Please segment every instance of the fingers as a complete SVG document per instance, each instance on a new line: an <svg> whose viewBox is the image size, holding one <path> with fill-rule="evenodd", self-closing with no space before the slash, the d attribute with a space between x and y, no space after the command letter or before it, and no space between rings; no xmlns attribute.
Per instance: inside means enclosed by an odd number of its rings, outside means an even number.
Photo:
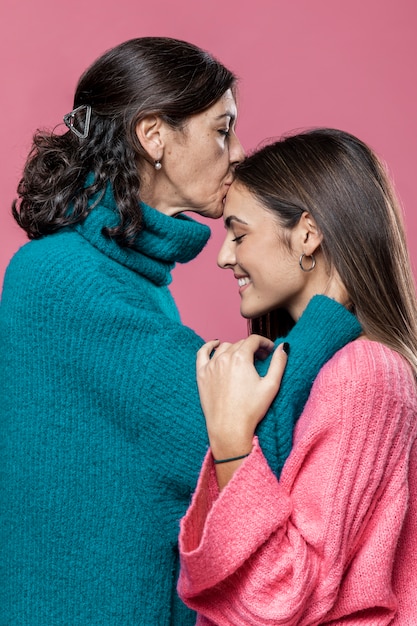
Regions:
<svg viewBox="0 0 417 626"><path fill-rule="evenodd" d="M274 351L275 347L273 341L257 334L253 334L234 345L235 349L240 351L246 358L251 359L255 357L264 360Z"/></svg>
<svg viewBox="0 0 417 626"><path fill-rule="evenodd" d="M196 365L197 369L201 368L210 361L211 353L220 345L220 341L217 339L206 343L198 350L196 360Z"/></svg>
<svg viewBox="0 0 417 626"><path fill-rule="evenodd" d="M239 341L233 344L226 342L220 342L220 340L212 340L203 345L197 353L197 368L205 364L210 360L219 355L229 350L232 351L237 350L244 340Z"/></svg>
<svg viewBox="0 0 417 626"><path fill-rule="evenodd" d="M221 342L215 339L204 344L197 353L196 367L198 368L206 364L212 358L220 355L227 351L233 352L240 351L247 358L253 359L255 357L261 359L265 359L273 352L275 347L273 342L265 337L253 334L246 338L235 343Z"/></svg>
<svg viewBox="0 0 417 626"><path fill-rule="evenodd" d="M274 385L278 391L287 362L289 350L289 346L288 343L283 343L278 346L274 352L272 356L271 361L269 365L268 370L264 378Z"/></svg>

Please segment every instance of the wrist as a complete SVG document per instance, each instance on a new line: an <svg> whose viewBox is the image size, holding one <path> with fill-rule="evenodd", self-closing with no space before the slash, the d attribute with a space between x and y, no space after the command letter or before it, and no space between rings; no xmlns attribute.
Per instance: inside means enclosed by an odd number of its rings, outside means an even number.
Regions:
<svg viewBox="0 0 417 626"><path fill-rule="evenodd" d="M219 459L243 457L251 453L253 445L253 436L238 441L234 438L233 442L229 441L219 441L215 442L210 439L210 447L214 459Z"/></svg>
<svg viewBox="0 0 417 626"><path fill-rule="evenodd" d="M234 457L225 458L219 459L217 459L213 457L214 464L217 465L227 463L232 463L237 461L241 461L247 457L249 456L250 452Z"/></svg>

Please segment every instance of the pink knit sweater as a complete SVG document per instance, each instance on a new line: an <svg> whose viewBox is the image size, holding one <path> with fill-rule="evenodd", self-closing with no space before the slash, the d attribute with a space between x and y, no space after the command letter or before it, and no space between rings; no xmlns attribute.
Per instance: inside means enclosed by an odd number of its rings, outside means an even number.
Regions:
<svg viewBox="0 0 417 626"><path fill-rule="evenodd" d="M339 351L322 369L314 384L307 404L295 428L293 450L285 465L279 481L269 468L255 437L253 451L219 495L211 453L207 454L193 501L181 525L180 546L182 568L178 586L179 594L188 605L199 612L198 625L244 626L253 625L307 626L327 624L345 626L373 625L417 626L417 392L411 369L402 357L379 343L359 339Z"/></svg>

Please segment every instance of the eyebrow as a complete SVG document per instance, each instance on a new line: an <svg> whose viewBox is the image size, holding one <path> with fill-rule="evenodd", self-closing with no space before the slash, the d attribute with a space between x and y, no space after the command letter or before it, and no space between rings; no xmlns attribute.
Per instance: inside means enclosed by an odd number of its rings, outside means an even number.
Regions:
<svg viewBox="0 0 417 626"><path fill-rule="evenodd" d="M224 223L225 227L228 228L230 227L232 222L235 221L241 224L248 225L245 221L237 217L237 216L232 215L227 217Z"/></svg>
<svg viewBox="0 0 417 626"><path fill-rule="evenodd" d="M234 122L236 118L236 117L232 112L228 111L226 111L226 112L220 115L215 118L217 120L219 120L226 117L229 117L231 122Z"/></svg>

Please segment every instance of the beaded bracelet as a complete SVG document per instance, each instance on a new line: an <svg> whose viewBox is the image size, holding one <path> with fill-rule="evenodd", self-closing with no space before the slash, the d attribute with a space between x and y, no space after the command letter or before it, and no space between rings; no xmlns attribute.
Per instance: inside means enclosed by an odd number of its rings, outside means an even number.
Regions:
<svg viewBox="0 0 417 626"><path fill-rule="evenodd" d="M250 452L246 454L240 456L223 459L218 460L214 459L213 458L214 464L220 464L235 461L240 460L248 456L249 456Z"/></svg>

